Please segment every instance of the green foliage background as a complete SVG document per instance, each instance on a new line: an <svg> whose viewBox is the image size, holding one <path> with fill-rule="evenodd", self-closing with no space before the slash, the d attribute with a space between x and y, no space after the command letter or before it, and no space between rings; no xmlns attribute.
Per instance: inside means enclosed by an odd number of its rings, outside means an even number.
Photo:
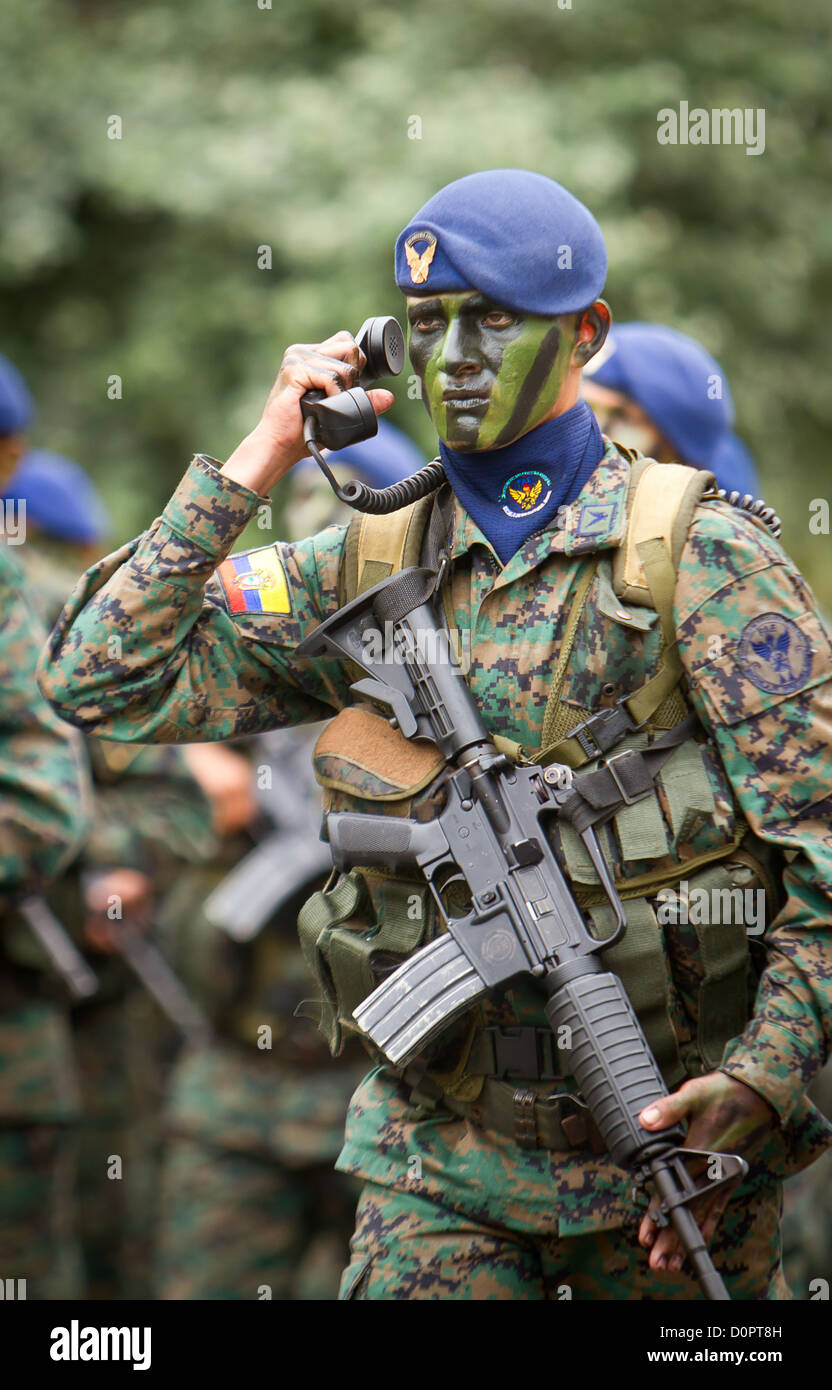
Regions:
<svg viewBox="0 0 832 1390"><path fill-rule="evenodd" d="M423 0L406 8L371 0L355 7L323 0L191 0L6 0L0 12L0 348L23 368L40 402L34 442L78 457L95 475L114 514L118 539L139 530L157 513L195 449L223 457L254 423L288 341L310 341L401 305L391 274L392 240L414 211L440 184L476 169L506 165L535 168L564 182L599 215L612 260L607 295L618 318L660 319L700 338L725 365L737 406L739 428L759 461L766 497L784 516L784 541L830 606L829 537L809 534L809 501L829 492L827 454L832 415L829 318L832 251L829 57L832 15L828 1L698 0L682 8L657 0L488 0ZM765 108L766 153L748 157L743 147L659 146L656 113L683 100L694 106ZM432 451L430 425L401 382L393 418ZM107 400L107 377L123 377L123 400ZM272 270L257 269L257 248L273 247ZM110 115L123 118L123 139L106 137ZM413 115L421 118L421 139L409 139Z"/></svg>

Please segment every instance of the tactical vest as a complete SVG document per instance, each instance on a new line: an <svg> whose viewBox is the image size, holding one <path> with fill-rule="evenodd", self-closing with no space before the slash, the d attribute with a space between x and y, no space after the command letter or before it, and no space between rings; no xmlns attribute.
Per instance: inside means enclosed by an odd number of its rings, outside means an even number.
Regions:
<svg viewBox="0 0 832 1390"><path fill-rule="evenodd" d="M714 746L699 729L674 750L648 796L632 802L623 787L620 807L601 833L602 846L625 904L628 925L622 941L602 953L605 964L621 977L669 1088L719 1065L725 1044L743 1030L752 1010L757 974L744 921L693 921L661 930L679 908L680 882L725 905L739 890L765 890L767 923L779 909L776 852L750 834ZM631 466L625 535L619 549L572 559L580 569L551 682L539 750L526 749L498 737L495 743L515 760L565 763L581 778L629 749L640 749L680 723L690 713L672 619L676 572L695 509L713 476L681 465L659 465L622 449ZM402 959L442 929L427 884L365 868L331 882L305 905L299 917L301 944L321 990L319 1026L335 1053L343 1046L343 1030L357 1031L351 1012ZM445 773L442 755L433 743L411 743L367 705L342 710L321 734L313 759L327 809L430 817L441 803ZM544 1028L522 1028L506 999L476 1007L435 1044L420 1068L445 1105L476 1102L486 1077L561 1078L570 1069ZM425 562L425 541L436 506L431 496L389 517L357 516L349 526L342 565L342 596L346 602L402 567ZM613 915L578 834L566 824L556 832L555 847L576 898L599 939L610 932ZM623 689L614 666L630 632L646 637L638 686L622 700L610 703L609 689ZM588 638L617 631L607 648L605 705L587 687L585 662ZM445 584L445 612L452 627L454 618Z"/></svg>

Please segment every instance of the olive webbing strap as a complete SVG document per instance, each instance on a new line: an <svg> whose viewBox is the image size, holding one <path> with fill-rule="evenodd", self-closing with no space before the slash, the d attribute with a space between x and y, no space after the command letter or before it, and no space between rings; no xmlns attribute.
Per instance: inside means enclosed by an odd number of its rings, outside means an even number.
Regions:
<svg viewBox="0 0 832 1390"><path fill-rule="evenodd" d="M637 550L650 593L653 607L658 614L664 641L659 669L653 677L623 702L636 725L645 723L680 681L683 671L673 621L673 607L676 579L676 573L666 544L661 537L638 543Z"/></svg>
<svg viewBox="0 0 832 1390"><path fill-rule="evenodd" d="M541 733L539 761L550 751L550 746L555 740L556 724L561 708L560 698L578 625L585 607L590 587L597 573L598 561L596 556L586 567L577 585L567 621L555 670L552 677ZM570 717L574 718L575 710L570 706Z"/></svg>
<svg viewBox="0 0 832 1390"><path fill-rule="evenodd" d="M683 674L673 623L673 606L676 576L671 557L663 539L657 538L639 543L637 548L651 597L653 609L658 613L664 642L659 670L646 683L621 702L635 726L645 724L675 690ZM568 735L555 742L547 742L547 733L563 727L563 714L568 711L573 728L585 721L581 711L560 703L560 692L565 676L565 665L562 652L544 716L544 734L539 761L564 763L575 769L587 763L592 757L576 738ZM575 628L581 615L576 609L577 601L569 615L567 634L574 618Z"/></svg>

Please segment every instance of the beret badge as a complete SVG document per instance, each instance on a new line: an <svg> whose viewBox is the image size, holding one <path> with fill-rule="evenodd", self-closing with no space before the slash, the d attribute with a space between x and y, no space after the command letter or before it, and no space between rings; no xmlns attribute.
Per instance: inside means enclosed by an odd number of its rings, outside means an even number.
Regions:
<svg viewBox="0 0 832 1390"><path fill-rule="evenodd" d="M435 254L437 243L437 238L432 232L425 230L412 233L405 242L405 252L413 284L423 284L427 280L430 267ZM420 253L415 248L414 243L420 241L428 243Z"/></svg>

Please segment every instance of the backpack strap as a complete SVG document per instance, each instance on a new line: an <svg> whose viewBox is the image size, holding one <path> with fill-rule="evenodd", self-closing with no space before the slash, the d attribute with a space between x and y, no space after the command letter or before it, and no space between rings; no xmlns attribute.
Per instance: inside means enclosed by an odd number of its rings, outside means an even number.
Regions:
<svg viewBox="0 0 832 1390"><path fill-rule="evenodd" d="M627 506L628 521L626 534L613 559L613 590L625 602L656 608L652 588L644 569L640 545L658 539L664 542L675 576L696 508L704 492L715 483L712 473L680 464L661 464L637 454L632 461ZM672 609L673 591L664 590L658 597ZM669 620L657 609L665 632Z"/></svg>
<svg viewBox="0 0 832 1390"><path fill-rule="evenodd" d="M444 483L438 490L392 514L378 515L356 513L350 523L345 541L340 578L342 606L394 573L415 564L436 570L450 554L454 516L454 498L450 486ZM458 660L466 670L463 648L456 637L456 625L449 583L443 583L441 597L449 632L457 644Z"/></svg>

